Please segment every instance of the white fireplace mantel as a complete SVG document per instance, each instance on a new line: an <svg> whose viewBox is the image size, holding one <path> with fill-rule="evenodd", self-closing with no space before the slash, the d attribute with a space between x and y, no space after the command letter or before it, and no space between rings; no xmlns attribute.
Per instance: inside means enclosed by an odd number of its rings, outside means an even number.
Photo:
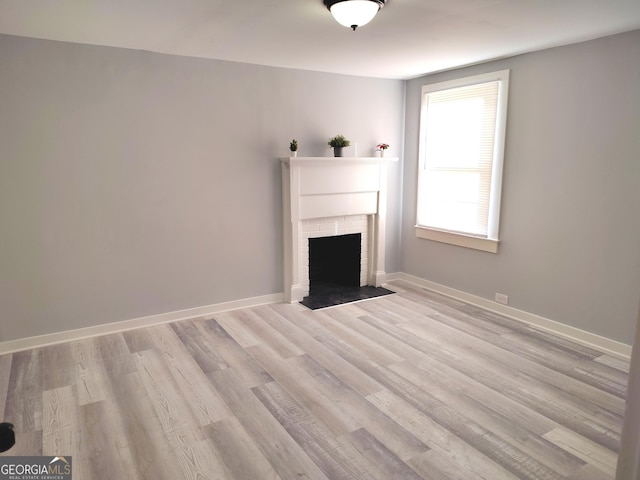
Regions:
<svg viewBox="0 0 640 480"><path fill-rule="evenodd" d="M345 218L367 215L367 284L379 286L386 281L385 262L385 234L387 187L387 166L389 162L397 162L399 158L357 157L292 157L281 158L283 199L284 273L284 293L286 302L296 302L302 300L309 293L308 278L302 278L305 271L308 276L308 264L304 269L301 260L306 246L301 243L306 240L302 234L302 222L310 219Z"/></svg>

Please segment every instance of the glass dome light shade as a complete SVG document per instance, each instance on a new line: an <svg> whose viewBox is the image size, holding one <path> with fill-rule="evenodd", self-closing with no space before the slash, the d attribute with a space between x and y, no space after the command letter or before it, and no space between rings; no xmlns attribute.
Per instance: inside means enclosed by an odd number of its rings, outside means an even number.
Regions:
<svg viewBox="0 0 640 480"><path fill-rule="evenodd" d="M353 28L362 26L370 22L375 16L380 8L377 2L370 0L346 0L333 4L330 8L331 13L337 22L346 27Z"/></svg>

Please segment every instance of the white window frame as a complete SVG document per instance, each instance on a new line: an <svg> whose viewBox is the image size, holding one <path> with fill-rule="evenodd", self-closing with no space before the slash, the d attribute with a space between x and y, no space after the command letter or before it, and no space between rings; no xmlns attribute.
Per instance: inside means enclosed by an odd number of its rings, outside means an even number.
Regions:
<svg viewBox="0 0 640 480"><path fill-rule="evenodd" d="M509 69L432 84L422 86L419 150L417 205L415 230L417 237L484 251L497 254L499 242L499 220L501 199L503 163L507 113L509 74ZM419 224L421 180L426 174L426 131L427 127L425 101L427 94L444 90L490 82L499 81L499 87L492 167L487 230L487 235L483 236L439 229Z"/></svg>

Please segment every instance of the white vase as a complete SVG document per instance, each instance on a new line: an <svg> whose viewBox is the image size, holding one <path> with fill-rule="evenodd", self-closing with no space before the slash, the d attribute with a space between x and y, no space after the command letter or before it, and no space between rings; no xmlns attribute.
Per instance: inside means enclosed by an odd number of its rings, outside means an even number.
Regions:
<svg viewBox="0 0 640 480"><path fill-rule="evenodd" d="M297 157L297 151L292 151L291 153L291 157Z"/></svg>

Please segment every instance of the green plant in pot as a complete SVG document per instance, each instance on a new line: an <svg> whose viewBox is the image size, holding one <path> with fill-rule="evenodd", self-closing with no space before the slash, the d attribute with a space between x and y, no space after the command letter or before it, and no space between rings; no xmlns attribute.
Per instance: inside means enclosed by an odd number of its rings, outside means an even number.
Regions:
<svg viewBox="0 0 640 480"><path fill-rule="evenodd" d="M296 139L293 139L290 143L290 151L292 152L292 156L297 156L298 147L298 143Z"/></svg>
<svg viewBox="0 0 640 480"><path fill-rule="evenodd" d="M350 141L346 139L343 135L338 135L329 139L328 145L334 148L334 157L342 157L342 148L350 146Z"/></svg>

